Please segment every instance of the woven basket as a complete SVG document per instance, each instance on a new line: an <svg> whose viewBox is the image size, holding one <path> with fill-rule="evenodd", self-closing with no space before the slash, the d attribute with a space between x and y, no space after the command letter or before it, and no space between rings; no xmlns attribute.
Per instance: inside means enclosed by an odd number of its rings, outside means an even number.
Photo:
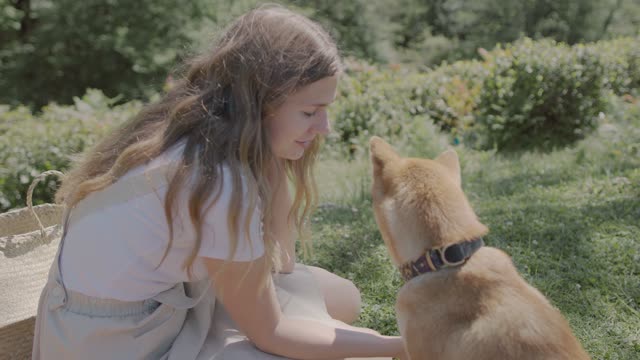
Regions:
<svg viewBox="0 0 640 360"><path fill-rule="evenodd" d="M40 294L46 282L49 270L57 250L62 233L63 206L51 204L32 206L32 193L36 184L50 174L64 176L60 171L45 171L34 179L28 190L27 197L27 207L0 214L0 310L0 359L31 359L35 318Z"/></svg>

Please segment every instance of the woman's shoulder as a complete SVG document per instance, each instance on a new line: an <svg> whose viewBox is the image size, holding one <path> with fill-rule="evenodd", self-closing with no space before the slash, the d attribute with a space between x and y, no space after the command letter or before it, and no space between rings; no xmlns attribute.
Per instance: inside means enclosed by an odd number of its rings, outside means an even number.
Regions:
<svg viewBox="0 0 640 360"><path fill-rule="evenodd" d="M163 175L158 177L164 180L169 179L181 161L185 146L186 140L180 140L168 148L168 149L146 162L130 169L115 182L126 182L135 181L140 178L150 178L157 174Z"/></svg>
<svg viewBox="0 0 640 360"><path fill-rule="evenodd" d="M233 193L235 189L239 189L246 196L249 192L249 185L254 182L248 180L253 176L247 166L239 165L226 159L217 164L213 170L216 175L216 180L214 183L214 192L220 191L225 194L229 194ZM149 172L160 171L166 173L167 179L171 178L182 161L186 144L185 139L172 146L159 156L152 160L143 171ZM202 173L198 167L202 165L196 165L187 180L188 183L183 185L185 190L189 191L193 189L197 183Z"/></svg>

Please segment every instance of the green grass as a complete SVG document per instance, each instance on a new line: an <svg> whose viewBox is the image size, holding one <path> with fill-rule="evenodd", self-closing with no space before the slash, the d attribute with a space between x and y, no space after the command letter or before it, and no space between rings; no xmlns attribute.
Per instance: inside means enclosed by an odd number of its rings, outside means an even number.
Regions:
<svg viewBox="0 0 640 360"><path fill-rule="evenodd" d="M509 253L522 276L541 291L567 318L577 336L594 359L640 359L640 105L620 104L618 113L604 119L599 131L571 148L545 153L527 153L508 156L457 148L461 158L464 189L481 221L491 229L486 242ZM312 219L314 252L305 262L323 267L352 280L363 293L363 309L357 325L374 328L385 334L398 334L394 311L395 296L402 283L398 274L391 264L374 220L369 193L370 175L368 159L364 156L350 162L324 159L317 170L322 205ZM402 154L412 156L434 156L421 150L423 144L416 143L399 149Z"/></svg>

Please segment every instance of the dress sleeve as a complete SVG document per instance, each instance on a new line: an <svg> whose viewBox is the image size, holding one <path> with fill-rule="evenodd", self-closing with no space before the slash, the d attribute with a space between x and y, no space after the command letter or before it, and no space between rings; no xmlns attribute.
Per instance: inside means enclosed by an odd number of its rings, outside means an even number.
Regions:
<svg viewBox="0 0 640 360"><path fill-rule="evenodd" d="M228 222L233 186L230 173L227 167L223 165L220 177L222 181L220 195L215 203L209 206L213 200L212 198L204 204L209 208L204 214L203 225L202 242L198 256L219 259L229 259L232 239L228 226ZM230 260L237 261L251 261L263 255L265 251L264 246L262 216L258 199L256 206L252 211L248 234L245 230L245 220L247 216L248 205L246 183L243 178L243 199L247 200L240 208L240 219L238 228L236 252Z"/></svg>

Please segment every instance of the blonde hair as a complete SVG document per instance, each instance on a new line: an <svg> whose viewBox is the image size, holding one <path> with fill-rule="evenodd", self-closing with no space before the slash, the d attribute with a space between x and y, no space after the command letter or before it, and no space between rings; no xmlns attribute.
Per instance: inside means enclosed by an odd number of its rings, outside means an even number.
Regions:
<svg viewBox="0 0 640 360"><path fill-rule="evenodd" d="M186 72L158 102L145 106L141 112L113 132L81 157L70 170L56 195L56 200L71 208L88 195L111 185L129 170L151 160L181 140L185 140L184 153L169 184L164 204L165 216L169 225L169 243L158 266L164 261L173 242L174 230L172 225L178 194L194 172L196 180L188 199L188 213L196 232L195 246L182 265L190 274L201 243L203 204L221 179L220 166L223 162L229 165L233 187L228 225L231 236L230 259L237 250L241 204L249 200L244 229L248 237L249 222L257 203L257 197L261 199L265 234L269 234L271 217L271 185L267 180L268 166L275 162L263 122L268 111L281 105L289 95L304 86L342 71L338 51L331 37L315 22L279 6L270 5L259 7L243 15L228 26L211 51L195 57L185 63ZM312 172L321 139L317 137L301 159L295 161L285 160L283 171L296 186L289 218L295 225L303 244L307 234L306 221L317 200L317 192ZM277 268L279 255L276 242L268 236L264 236L269 268ZM243 198L243 177L248 185L248 199Z"/></svg>

